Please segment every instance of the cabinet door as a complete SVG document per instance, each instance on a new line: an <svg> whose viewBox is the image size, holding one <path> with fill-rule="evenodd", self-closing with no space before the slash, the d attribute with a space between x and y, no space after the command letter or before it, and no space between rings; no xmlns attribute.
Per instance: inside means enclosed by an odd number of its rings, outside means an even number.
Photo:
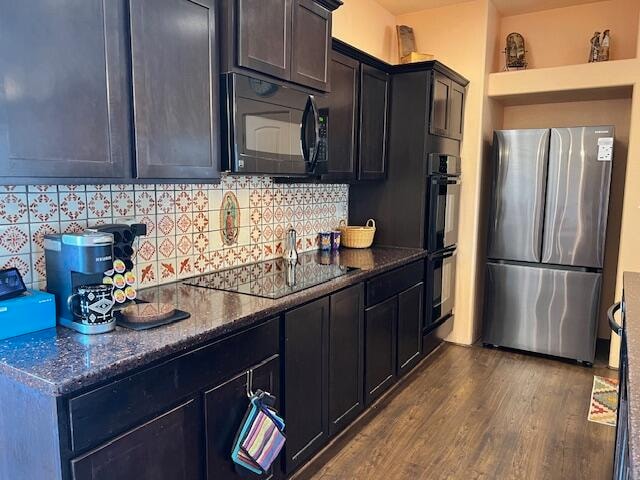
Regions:
<svg viewBox="0 0 640 480"><path fill-rule="evenodd" d="M357 176L357 133L360 65L358 61L334 51L331 60L331 92L326 95L317 99L320 108L320 112L328 115L328 158L325 166L319 165L323 172L323 177L328 180L343 181L354 180Z"/></svg>
<svg viewBox="0 0 640 480"><path fill-rule="evenodd" d="M189 480L202 478L201 415L196 400L190 400L178 407L130 431L102 446L72 461L71 466L74 480Z"/></svg>
<svg viewBox="0 0 640 480"><path fill-rule="evenodd" d="M434 72L432 93L430 123L430 133L434 135L445 136L449 136L450 122L450 108L452 84L451 80L438 72Z"/></svg>
<svg viewBox="0 0 640 480"><path fill-rule="evenodd" d="M420 358L422 339L423 311L424 285L422 282L403 292L398 295L398 343L397 362L398 376L402 376L414 367Z"/></svg>
<svg viewBox="0 0 640 480"><path fill-rule="evenodd" d="M396 378L397 318L397 307L398 297L394 296L385 301L367 309L365 313L365 403L369 405L395 382Z"/></svg>
<svg viewBox="0 0 640 480"><path fill-rule="evenodd" d="M465 88L455 82L451 82L450 107L449 136L454 139L461 140L463 135L464 113Z"/></svg>
<svg viewBox="0 0 640 480"><path fill-rule="evenodd" d="M360 284L332 295L330 299L329 354L329 429L331 435L337 433L350 423L364 408L363 393L364 319L364 286Z"/></svg>
<svg viewBox="0 0 640 480"><path fill-rule="evenodd" d="M323 91L327 91L329 86L329 67L331 51L331 12L311 0L294 0L291 55L291 81Z"/></svg>
<svg viewBox="0 0 640 480"><path fill-rule="evenodd" d="M107 178L122 178L130 175L130 132L127 67L126 22L124 3L98 0L31 0L2 2L0 18L0 155L1 183L16 183L16 177L45 178L91 178L95 181Z"/></svg>
<svg viewBox="0 0 640 480"><path fill-rule="evenodd" d="M292 0L237 0L237 19L238 65L286 80L290 80L291 74L290 58L291 54L291 31L292 15L291 10Z"/></svg>
<svg viewBox="0 0 640 480"><path fill-rule="evenodd" d="M389 103L390 80L389 75L370 66L363 64L361 68L360 99L359 177L359 179L366 180L384 179L386 175L387 149L387 126Z"/></svg>
<svg viewBox="0 0 640 480"><path fill-rule="evenodd" d="M273 479L281 477L281 462L275 461L269 476L258 476L236 465L231 459L231 453L236 435L250 402L247 393L248 376L246 371L206 392L204 396L206 421L206 440L207 476L208 480L229 479L253 479L264 478ZM280 409L280 365L278 355L253 368L252 391L259 389L275 395L278 401L276 408Z"/></svg>
<svg viewBox="0 0 640 480"><path fill-rule="evenodd" d="M130 11L135 130L137 161L137 174L138 178L209 179L219 177L219 125L218 48L216 38L216 13L214 0L131 0Z"/></svg>
<svg viewBox="0 0 640 480"><path fill-rule="evenodd" d="M329 298L326 297L285 313L285 415L287 438L285 446L286 452L286 473L288 474L307 460L321 448L328 435L328 340Z"/></svg>

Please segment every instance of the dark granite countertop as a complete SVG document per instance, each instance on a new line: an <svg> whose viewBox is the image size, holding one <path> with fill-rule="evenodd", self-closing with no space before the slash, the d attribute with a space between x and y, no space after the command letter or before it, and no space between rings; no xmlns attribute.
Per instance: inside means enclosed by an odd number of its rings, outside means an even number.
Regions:
<svg viewBox="0 0 640 480"><path fill-rule="evenodd" d="M623 279L624 288L625 332L627 343L627 350L628 368L627 372L629 440L629 456L632 472L632 478L640 479L640 273L625 272Z"/></svg>
<svg viewBox="0 0 640 480"><path fill-rule="evenodd" d="M187 286L180 282L140 291L140 297L145 300L155 300L175 304L178 308L192 313L189 319L173 324L144 331L134 331L118 327L114 332L93 336L82 335L61 327L0 341L0 373L41 392L57 396L71 393L166 357L231 333L298 305L426 256L426 250L375 247L367 250L340 250L340 264L360 268L334 280L276 300Z"/></svg>

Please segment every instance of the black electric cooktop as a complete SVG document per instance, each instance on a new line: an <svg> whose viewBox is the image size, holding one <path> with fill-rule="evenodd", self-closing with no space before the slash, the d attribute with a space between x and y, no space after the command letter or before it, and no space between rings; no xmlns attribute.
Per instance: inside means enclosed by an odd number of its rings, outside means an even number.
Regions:
<svg viewBox="0 0 640 480"><path fill-rule="evenodd" d="M267 298L276 299L321 284L342 276L348 272L356 269L339 264L339 255L319 252L307 252L299 255L298 262L294 267L289 267L288 263L282 258L236 267L185 280L184 284L205 288L232 292Z"/></svg>

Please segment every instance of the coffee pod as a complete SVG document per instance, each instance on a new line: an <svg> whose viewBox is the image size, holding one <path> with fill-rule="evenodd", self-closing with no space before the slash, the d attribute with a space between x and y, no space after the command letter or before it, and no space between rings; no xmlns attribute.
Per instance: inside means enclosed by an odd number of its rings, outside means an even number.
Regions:
<svg viewBox="0 0 640 480"><path fill-rule="evenodd" d="M136 298L137 294L136 289L131 286L127 286L124 292L128 300L133 300Z"/></svg>
<svg viewBox="0 0 640 480"><path fill-rule="evenodd" d="M126 286L126 282L125 277L121 274L116 274L113 278L113 282L116 287L120 289L122 289Z"/></svg>
<svg viewBox="0 0 640 480"><path fill-rule="evenodd" d="M114 262L114 271L120 274L124 273L126 269L126 266L124 261L120 259L116 259Z"/></svg>
<svg viewBox="0 0 640 480"><path fill-rule="evenodd" d="M130 271L127 271L124 276L126 281L127 285L132 286L134 285L136 281L136 277L134 273Z"/></svg>
<svg viewBox="0 0 640 480"><path fill-rule="evenodd" d="M113 297L116 302L119 303L123 303L127 300L126 295L124 291L122 290L115 290L113 293Z"/></svg>

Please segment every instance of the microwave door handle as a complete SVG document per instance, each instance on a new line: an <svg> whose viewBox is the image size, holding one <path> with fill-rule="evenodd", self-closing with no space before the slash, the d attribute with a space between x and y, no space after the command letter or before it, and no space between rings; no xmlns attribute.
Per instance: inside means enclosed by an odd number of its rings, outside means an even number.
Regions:
<svg viewBox="0 0 640 480"><path fill-rule="evenodd" d="M314 96L310 94L309 98L309 102L311 106L314 118L314 138L315 140L314 144L313 151L309 160L310 166L309 172L312 173L315 171L316 164L318 159L319 148L320 144L320 119L319 110Z"/></svg>
<svg viewBox="0 0 640 480"><path fill-rule="evenodd" d="M310 100L308 99L303 112L302 117L300 128L300 140L302 155L306 163L310 162L310 158L308 157L306 136L307 116L310 106Z"/></svg>

